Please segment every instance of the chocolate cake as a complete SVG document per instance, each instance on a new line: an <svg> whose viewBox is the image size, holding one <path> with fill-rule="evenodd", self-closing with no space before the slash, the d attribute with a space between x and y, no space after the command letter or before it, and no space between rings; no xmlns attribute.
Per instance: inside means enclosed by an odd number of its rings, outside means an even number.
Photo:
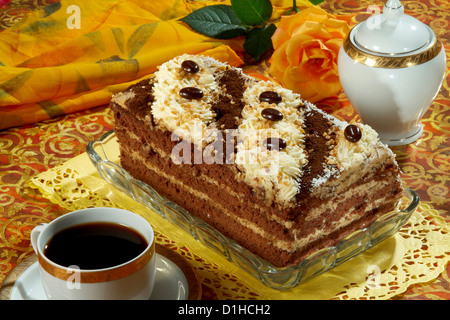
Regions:
<svg viewBox="0 0 450 320"><path fill-rule="evenodd" d="M273 82L258 80L248 76L238 69L205 56L181 55L161 65L154 75L133 85L126 90L113 96L111 104L115 119L115 131L120 147L121 166L136 178L147 183L163 196L183 207L247 249L278 267L297 264L314 252L324 247L335 245L346 236L357 230L368 226L381 215L390 211L394 208L402 192L399 170L392 151L379 141L375 131L365 124L349 124L339 120L301 99L299 95Z"/></svg>

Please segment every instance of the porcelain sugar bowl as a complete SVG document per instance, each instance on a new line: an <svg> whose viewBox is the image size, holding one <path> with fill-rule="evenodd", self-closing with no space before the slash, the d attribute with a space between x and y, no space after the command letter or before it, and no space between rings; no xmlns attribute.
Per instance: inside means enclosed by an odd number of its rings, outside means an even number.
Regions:
<svg viewBox="0 0 450 320"><path fill-rule="evenodd" d="M338 70L341 83L344 91L351 104L361 118L363 122L373 127L378 133L382 141L391 146L402 145L412 143L422 135L423 129L420 121L440 90L446 72L446 60L444 48L442 44L429 26L408 15L404 14L404 9L399 0L388 0L383 9L382 14L372 16L352 29L340 50L338 60Z"/></svg>

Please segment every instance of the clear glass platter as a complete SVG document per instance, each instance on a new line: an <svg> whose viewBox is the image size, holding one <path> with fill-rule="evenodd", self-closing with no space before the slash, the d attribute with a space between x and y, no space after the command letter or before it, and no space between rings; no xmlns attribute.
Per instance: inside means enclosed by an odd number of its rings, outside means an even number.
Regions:
<svg viewBox="0 0 450 320"><path fill-rule="evenodd" d="M114 131L110 131L97 140L89 143L86 148L87 153L103 179L116 188L152 210L168 221L178 226L189 233L196 239L237 265L269 287L280 290L290 289L337 266L371 248L397 232L408 220L416 209L419 203L419 197L414 191L407 188L404 189L403 196L397 205L396 209L382 216L369 227L355 232L343 240L336 246L324 248L310 256L298 265L281 268L278 268L247 250L183 208L161 196L150 186L134 178L117 163L111 161L112 157L108 155L104 145L115 138Z"/></svg>

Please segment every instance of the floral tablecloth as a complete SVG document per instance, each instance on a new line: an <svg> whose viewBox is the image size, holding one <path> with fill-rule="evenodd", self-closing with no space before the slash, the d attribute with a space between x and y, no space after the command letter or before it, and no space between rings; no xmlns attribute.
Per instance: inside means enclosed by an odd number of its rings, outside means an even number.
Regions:
<svg viewBox="0 0 450 320"><path fill-rule="evenodd" d="M410 145L392 148L403 172L402 178L406 185L417 192L422 200L419 210L410 223L413 229L403 228L398 236L405 248L414 247L409 257L404 258L404 272L385 273L385 283L392 288L383 295L372 292L366 293L364 287L357 283L348 283L326 298L333 299L357 298L362 299L382 298L403 299L450 299L450 267L448 263L450 236L449 190L450 110L449 67L439 95L423 118L424 133L421 139ZM24 126L0 130L0 285L15 266L34 253L30 245L30 233L33 227L40 223L49 221L69 211L72 205L60 196L57 201L50 201L48 194L30 186L30 179L46 172L54 172L68 161L84 154L87 143L98 138L113 128L112 114L105 105ZM272 298L271 292L261 290L238 271L225 268L207 259L193 249L168 235L161 233L158 239L160 243L184 256L196 268L203 285L203 299L247 299ZM446 1L402 1L407 13L430 25L443 42L448 56L450 55L450 39L449 26L450 4ZM352 14L354 23L366 19L371 13L368 9L371 4L382 6L383 2L348 0L331 0L320 4L323 9L336 14ZM51 0L45 1L23 1L14 0L0 9L0 28L7 28L36 7L55 2ZM351 121L360 121L343 93L319 102L318 106L340 118ZM249 72L266 74L269 65L265 62L259 65L245 67ZM324 298L311 292L292 293L292 298ZM68 179L71 172L62 172L62 179ZM78 191L83 192L84 185L80 182ZM423 257L432 250L431 258ZM43 182L51 185L50 179ZM77 176L73 180L77 185ZM289 298L288 292L283 297Z"/></svg>

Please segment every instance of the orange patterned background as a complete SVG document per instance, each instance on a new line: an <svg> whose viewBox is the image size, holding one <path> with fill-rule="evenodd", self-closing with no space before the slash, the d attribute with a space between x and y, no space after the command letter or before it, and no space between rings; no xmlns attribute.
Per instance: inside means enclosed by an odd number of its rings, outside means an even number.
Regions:
<svg viewBox="0 0 450 320"><path fill-rule="evenodd" d="M107 106L100 106L81 112L67 115L35 124L0 131L0 284L16 265L32 253L29 238L32 228L39 223L47 222L66 212L65 210L43 198L38 192L25 186L26 181L33 176L84 152L86 144L113 128L112 115ZM446 221L450 224L449 203L449 192L450 110L449 67L441 91L423 119L424 133L421 139L410 145L393 148L403 173L403 179L408 186L419 194L421 200L437 210ZM447 55L447 62L450 54L450 3L446 0L401 1L405 8L405 12L430 25L444 43ZM414 285L395 299L443 299L450 300L450 266L436 279L429 283ZM37 8L58 1L56 0L14 0L0 8L0 29L3 30L18 21L29 12ZM367 8L371 5L383 6L383 1L331 0L320 4L325 10L337 14L351 14L354 24L368 18ZM351 121L360 121L349 104L343 92L337 96L321 101L318 106L340 118ZM215 291L204 285L203 292L203 299L215 298ZM259 72L261 66L248 68ZM261 69L266 70L264 63Z"/></svg>

